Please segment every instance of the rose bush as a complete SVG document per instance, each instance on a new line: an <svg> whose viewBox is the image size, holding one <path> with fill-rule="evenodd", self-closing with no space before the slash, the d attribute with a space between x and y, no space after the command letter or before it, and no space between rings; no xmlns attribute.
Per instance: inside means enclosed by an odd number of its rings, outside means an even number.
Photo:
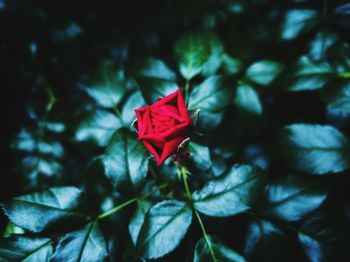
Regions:
<svg viewBox="0 0 350 262"><path fill-rule="evenodd" d="M165 97L160 99L152 105L143 107L135 110L137 117L138 140L142 141L147 149L155 158L158 166L162 164L167 158L176 153L180 144L189 137L192 122L180 89Z"/></svg>
<svg viewBox="0 0 350 262"><path fill-rule="evenodd" d="M81 4L76 1L62 1L54 6L46 1L18 1L0 0L0 64L3 75L0 80L2 103L2 129L0 201L0 261L59 261L150 261L155 262L188 261L199 262L312 261L350 261L350 31L349 2L344 0L330 1L291 0L283 1L252 0L192 1L91 1Z"/></svg>

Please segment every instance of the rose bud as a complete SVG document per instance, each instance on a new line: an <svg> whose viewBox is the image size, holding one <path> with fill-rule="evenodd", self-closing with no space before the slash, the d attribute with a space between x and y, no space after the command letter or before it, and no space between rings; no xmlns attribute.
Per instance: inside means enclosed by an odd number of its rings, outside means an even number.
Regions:
<svg viewBox="0 0 350 262"><path fill-rule="evenodd" d="M158 166L162 164L167 158L173 155L177 152L179 146L184 140L188 139L191 130L192 120L186 106L180 88L177 91L165 97L160 99L152 105L147 106L135 110L137 118L136 128L138 132L138 140L141 140L147 149L155 158Z"/></svg>

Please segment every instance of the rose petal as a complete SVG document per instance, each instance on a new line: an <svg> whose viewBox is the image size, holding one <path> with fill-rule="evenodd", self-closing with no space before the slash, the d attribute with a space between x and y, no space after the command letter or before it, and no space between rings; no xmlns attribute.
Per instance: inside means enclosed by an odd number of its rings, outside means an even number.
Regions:
<svg viewBox="0 0 350 262"><path fill-rule="evenodd" d="M192 121L189 114L182 94L181 89L178 89L177 92L177 106L180 113L182 117L183 118L189 122L192 123Z"/></svg>
<svg viewBox="0 0 350 262"><path fill-rule="evenodd" d="M179 121L179 122L183 122L184 120L177 109L177 108L171 105L166 105L168 104L161 106L160 109L164 113L168 116L169 116Z"/></svg>
<svg viewBox="0 0 350 262"><path fill-rule="evenodd" d="M145 107L134 110L136 114L138 122L138 131L139 133L143 133L144 131L144 125L143 116L149 106L145 106Z"/></svg>
<svg viewBox="0 0 350 262"><path fill-rule="evenodd" d="M167 140L158 135L142 135L138 137L138 140L141 140L146 141L150 143L154 146L158 148L163 148L167 141Z"/></svg>
<svg viewBox="0 0 350 262"><path fill-rule="evenodd" d="M182 142L182 141L186 139L187 138L182 137L178 137L166 143L164 147L160 158L158 162L157 160L157 164L158 166L162 164L166 159L172 155L177 152L178 147Z"/></svg>
<svg viewBox="0 0 350 262"><path fill-rule="evenodd" d="M191 125L191 123L190 122L186 122L179 124L175 126L174 126L166 131L160 134L160 136L166 139L167 138L179 135L187 126Z"/></svg>
<svg viewBox="0 0 350 262"><path fill-rule="evenodd" d="M174 92L165 97L151 105L152 108L160 107L161 105L168 104L173 104L175 107L177 104L177 102L178 90Z"/></svg>
<svg viewBox="0 0 350 262"><path fill-rule="evenodd" d="M153 146L148 142L145 140L142 141L145 146L150 153L155 157L157 163L160 162L160 156Z"/></svg>

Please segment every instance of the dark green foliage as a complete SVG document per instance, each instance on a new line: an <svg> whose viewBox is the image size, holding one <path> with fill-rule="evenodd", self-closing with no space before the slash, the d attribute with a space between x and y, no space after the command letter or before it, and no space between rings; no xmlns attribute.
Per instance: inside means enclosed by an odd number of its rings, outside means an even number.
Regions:
<svg viewBox="0 0 350 262"><path fill-rule="evenodd" d="M26 261L31 262L29 261L36 262L34 261L43 262L50 261L53 252L52 241L47 238L38 237L18 236L12 236L5 239L0 240L0 261Z"/></svg>
<svg viewBox="0 0 350 262"><path fill-rule="evenodd" d="M40 232L46 230L56 230L60 227L71 227L74 223L84 221L84 215L77 210L80 204L81 192L79 189L72 187L59 187L57 188L51 188L44 191L22 196L16 197L8 201L3 203L3 208L5 213L14 224L22 228L35 232Z"/></svg>
<svg viewBox="0 0 350 262"><path fill-rule="evenodd" d="M141 256L147 258L157 258L163 256L173 250L179 243L186 233L189 226L190 226L192 219L192 213L189 207L183 202L172 200L161 202L152 207L147 213L137 238L136 247Z"/></svg>
<svg viewBox="0 0 350 262"><path fill-rule="evenodd" d="M70 232L63 236L59 241L55 250L52 260L55 261L106 261L109 255L108 254L106 243L96 222L93 222L88 224L82 228L75 231Z"/></svg>
<svg viewBox="0 0 350 262"><path fill-rule="evenodd" d="M246 211L253 205L262 189L264 185L264 173L257 167L245 165L235 165L226 173L213 180L209 181L202 189L194 192L193 195L194 205L197 210L207 215L220 217L231 216Z"/></svg>
<svg viewBox="0 0 350 262"><path fill-rule="evenodd" d="M245 258L235 252L219 242L214 238L210 236L209 235L207 239L208 239L216 257L219 261L228 262L246 262ZM204 239L202 239L197 242L195 249L195 252L193 261L196 262L201 262L212 261L212 257L210 255L207 244Z"/></svg>

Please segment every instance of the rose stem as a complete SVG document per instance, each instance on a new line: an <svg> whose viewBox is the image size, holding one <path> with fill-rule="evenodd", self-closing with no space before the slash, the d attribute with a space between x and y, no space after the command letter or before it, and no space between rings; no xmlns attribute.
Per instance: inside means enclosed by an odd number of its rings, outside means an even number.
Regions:
<svg viewBox="0 0 350 262"><path fill-rule="evenodd" d="M216 262L218 261L216 257L207 233L205 227L201 218L198 212L193 205L192 196L191 192L189 188L188 181L187 182L189 172L187 168L184 166L180 166L180 169L181 177L183 181L186 193L186 195L189 201L191 202L192 208L195 214L202 231L203 236L206 244L208 248L210 254L214 262Z"/></svg>
<svg viewBox="0 0 350 262"><path fill-rule="evenodd" d="M120 210L125 207L133 203L148 197L157 191L168 186L170 184L163 184L153 190L150 191L143 195L142 196L133 198L103 213L98 216L96 220L99 220L109 216Z"/></svg>

